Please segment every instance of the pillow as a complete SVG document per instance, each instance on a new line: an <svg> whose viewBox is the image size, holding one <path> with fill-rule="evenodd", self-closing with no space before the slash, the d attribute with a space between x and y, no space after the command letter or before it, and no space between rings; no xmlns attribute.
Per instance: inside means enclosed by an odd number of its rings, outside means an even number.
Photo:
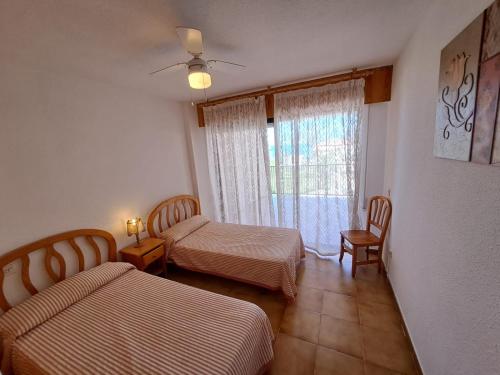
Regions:
<svg viewBox="0 0 500 375"><path fill-rule="evenodd" d="M170 228L161 233L160 236L167 241L167 245L170 246L181 240L201 227L208 223L210 220L206 217L202 215L195 215L190 218L180 222L174 225Z"/></svg>

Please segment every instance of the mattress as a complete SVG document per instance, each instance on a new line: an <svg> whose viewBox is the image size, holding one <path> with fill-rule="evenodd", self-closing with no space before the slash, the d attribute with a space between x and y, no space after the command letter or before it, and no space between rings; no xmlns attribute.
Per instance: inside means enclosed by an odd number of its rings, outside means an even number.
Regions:
<svg viewBox="0 0 500 375"><path fill-rule="evenodd" d="M294 229L217 223L197 216L175 225L161 234L167 241L169 248L169 258L181 267L241 281L275 290L281 290L289 300L294 300L297 291L296 284L296 268L305 254L303 242L299 231Z"/></svg>
<svg viewBox="0 0 500 375"><path fill-rule="evenodd" d="M273 336L271 326L264 312L254 304L209 292L141 272L128 263L106 263L87 271L82 272L57 284L33 296L21 304L11 309L0 317L0 331L2 339L2 374L190 374L260 374L273 358L272 344Z"/></svg>

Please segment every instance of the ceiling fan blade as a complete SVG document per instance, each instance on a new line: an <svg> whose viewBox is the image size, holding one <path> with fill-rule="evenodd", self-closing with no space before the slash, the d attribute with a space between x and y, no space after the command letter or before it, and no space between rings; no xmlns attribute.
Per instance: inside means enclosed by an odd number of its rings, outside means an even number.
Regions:
<svg viewBox="0 0 500 375"><path fill-rule="evenodd" d="M226 72L238 72L243 71L246 67L244 65L226 61L220 60L208 60L207 63L210 68L217 71Z"/></svg>
<svg viewBox="0 0 500 375"><path fill-rule="evenodd" d="M195 55L201 55L203 51L202 35L200 30L191 28L183 27L177 27L176 30L179 38L183 46L190 54Z"/></svg>
<svg viewBox="0 0 500 375"><path fill-rule="evenodd" d="M170 69L170 71L176 71L181 69L183 67L188 65L185 63L177 63L157 70L149 73L151 75L158 73L165 70Z"/></svg>

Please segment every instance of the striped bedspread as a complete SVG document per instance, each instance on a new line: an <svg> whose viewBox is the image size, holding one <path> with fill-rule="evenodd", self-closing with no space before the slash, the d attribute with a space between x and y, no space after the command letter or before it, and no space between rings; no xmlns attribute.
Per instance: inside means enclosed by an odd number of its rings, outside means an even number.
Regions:
<svg viewBox="0 0 500 375"><path fill-rule="evenodd" d="M2 374L8 374L253 374L259 374L272 359L272 329L264 312L254 304L201 290L141 272L126 263L106 263L88 271L84 271L41 292L0 316L0 330L2 342Z"/></svg>
<svg viewBox="0 0 500 375"><path fill-rule="evenodd" d="M299 230L290 229L218 223L200 219L199 215L171 227L162 234L170 245L169 257L179 266L197 271L209 273L257 285L270 289L277 290L281 289L288 299L293 300L296 293L296 267L305 255L303 242Z"/></svg>

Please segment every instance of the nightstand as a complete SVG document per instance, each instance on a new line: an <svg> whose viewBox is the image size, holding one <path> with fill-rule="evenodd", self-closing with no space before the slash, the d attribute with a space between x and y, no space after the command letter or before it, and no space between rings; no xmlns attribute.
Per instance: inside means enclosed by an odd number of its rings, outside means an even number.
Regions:
<svg viewBox="0 0 500 375"><path fill-rule="evenodd" d="M139 270L154 274L159 274L163 272L166 277L167 270L166 261L167 256L165 242L165 240L156 238L144 238L140 247L136 247L132 245L120 250L121 255L124 262L128 262L136 266Z"/></svg>

